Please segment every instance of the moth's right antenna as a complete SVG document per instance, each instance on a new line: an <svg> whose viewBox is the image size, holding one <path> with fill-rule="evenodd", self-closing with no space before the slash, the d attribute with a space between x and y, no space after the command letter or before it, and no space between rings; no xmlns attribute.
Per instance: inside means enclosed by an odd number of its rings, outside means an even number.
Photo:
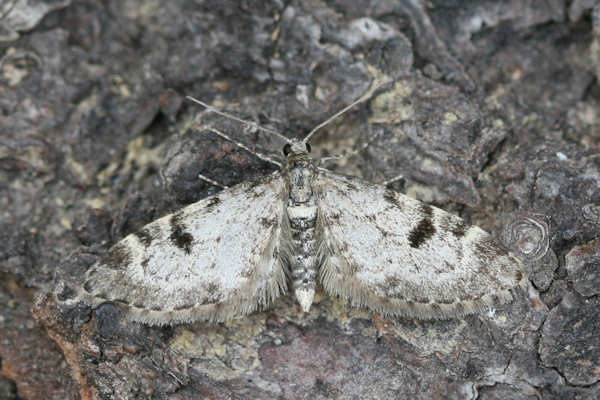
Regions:
<svg viewBox="0 0 600 400"><path fill-rule="evenodd" d="M253 122L246 121L235 116L224 112L217 109L197 99L190 96L186 96L186 98L192 101L201 105L210 111L222 116L236 121L265 132L269 133L278 137L286 142L291 144L292 142L291 140L280 133L271 129L260 126Z"/></svg>
<svg viewBox="0 0 600 400"><path fill-rule="evenodd" d="M358 104L367 100L372 97L373 93L379 88L385 84L389 82L387 79L380 83L370 87L361 97L342 109L332 116L315 127L301 142L306 143L314 133L323 127L327 125L340 116Z"/></svg>

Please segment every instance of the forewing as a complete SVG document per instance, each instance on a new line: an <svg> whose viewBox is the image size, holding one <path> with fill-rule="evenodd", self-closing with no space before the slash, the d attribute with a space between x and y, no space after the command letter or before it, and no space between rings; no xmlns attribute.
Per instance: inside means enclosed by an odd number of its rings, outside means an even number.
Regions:
<svg viewBox="0 0 600 400"><path fill-rule="evenodd" d="M519 260L493 241L489 234L477 227L466 225L461 218L381 186L366 183L360 180L323 172L318 178L315 186L319 202L319 220L324 233L328 259L321 269L320 278L324 287L329 293L349 299L356 306L365 306L387 315L402 315L426 319L445 318L477 312L491 305L504 303L512 299L514 289L526 286L527 280Z"/></svg>
<svg viewBox="0 0 600 400"><path fill-rule="evenodd" d="M200 320L223 321L267 306L286 289L285 273L279 260L277 246L284 206L283 195L285 187L281 174L277 173L259 181L244 183L197 202L147 225L139 231L126 237L111 248L105 257L88 270L80 295L85 302L94 306L107 301L125 304L132 319L151 324L167 324Z"/></svg>

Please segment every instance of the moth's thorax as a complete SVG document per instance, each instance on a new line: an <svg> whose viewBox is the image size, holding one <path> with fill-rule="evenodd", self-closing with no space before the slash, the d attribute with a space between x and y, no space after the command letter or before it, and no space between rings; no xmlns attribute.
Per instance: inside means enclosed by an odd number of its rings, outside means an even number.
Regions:
<svg viewBox="0 0 600 400"><path fill-rule="evenodd" d="M301 205L307 203L313 197L312 188L312 184L316 171L307 149L307 145L299 141L293 141L289 148L287 156L287 163L285 171L289 190L289 200L292 205Z"/></svg>
<svg viewBox="0 0 600 400"><path fill-rule="evenodd" d="M314 176L314 169L310 163L297 163L293 168L288 169L289 187L289 199L292 204L303 204L309 202L313 196L312 184Z"/></svg>
<svg viewBox="0 0 600 400"><path fill-rule="evenodd" d="M305 145L301 143L294 143L291 148L285 173L289 190L288 194L286 211L288 222L287 226L289 230L286 235L289 241L289 251L287 255L287 261L290 271L293 289L300 304L305 311L309 310L313 300L316 284L316 279L320 262L318 255L321 235L317 231L317 204L312 185L316 174L316 170L309 156Z"/></svg>

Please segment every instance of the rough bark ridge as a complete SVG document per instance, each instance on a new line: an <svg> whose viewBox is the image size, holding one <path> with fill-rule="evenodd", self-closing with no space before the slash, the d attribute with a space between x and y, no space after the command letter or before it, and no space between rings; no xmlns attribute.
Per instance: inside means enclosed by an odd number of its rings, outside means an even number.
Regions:
<svg viewBox="0 0 600 400"><path fill-rule="evenodd" d="M600 155L600 8L588 0L508 1L249 1L121 0L93 1L9 0L0 5L0 304L0 398L5 399L371 398L530 399L600 399ZM302 315L291 296L279 300L272 309L225 325L194 324L160 329L127 322L119 309L109 303L96 309L64 306L87 268L116 241L158 217L219 190L197 177L199 173L228 186L269 173L274 167L234 145L196 127L200 107L182 99L189 94L242 117L298 137L362 94L373 79L392 78L374 97L314 136L312 154L324 155L359 146L375 136L366 150L330 168L378 182L403 173L398 189L460 215L496 235L525 259L535 291L529 296L487 314L449 321L386 320L352 309L339 300L321 295L309 315ZM282 149L278 139L204 112L200 122L215 124L243 143L274 155Z"/></svg>

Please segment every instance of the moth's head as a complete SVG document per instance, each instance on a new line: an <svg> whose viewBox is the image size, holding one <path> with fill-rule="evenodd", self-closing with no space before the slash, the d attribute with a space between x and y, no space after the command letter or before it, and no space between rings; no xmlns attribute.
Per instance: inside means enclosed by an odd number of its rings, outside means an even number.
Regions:
<svg viewBox="0 0 600 400"><path fill-rule="evenodd" d="M289 163L295 163L303 161L308 161L310 158L308 154L311 152L311 148L310 144L304 142L293 138L290 142L285 145L283 149L283 153L287 158Z"/></svg>

